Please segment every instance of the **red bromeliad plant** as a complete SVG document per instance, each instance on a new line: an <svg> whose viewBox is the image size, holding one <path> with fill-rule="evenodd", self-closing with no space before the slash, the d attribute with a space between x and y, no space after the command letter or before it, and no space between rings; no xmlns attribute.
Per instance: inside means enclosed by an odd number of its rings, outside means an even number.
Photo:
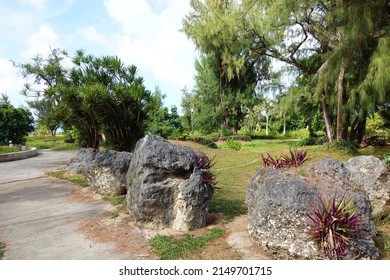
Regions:
<svg viewBox="0 0 390 280"><path fill-rule="evenodd" d="M344 195L339 203L336 202L336 193L330 200L319 198L319 205L307 213L309 220L308 224L310 229L307 233L309 234L311 239L317 241L320 245L324 255L331 259L341 259L352 252L348 251L348 246L353 243L356 234L361 226L365 224L365 221L361 218L362 214L358 212L358 208L352 206L353 202L352 196L346 203L345 200L346 196Z"/></svg>
<svg viewBox="0 0 390 280"><path fill-rule="evenodd" d="M210 159L206 156L207 157L198 157L198 165L201 171L202 171L203 179L203 184L207 187L213 192L216 187L217 182L215 174L210 170L214 165L215 164L214 159Z"/></svg>
<svg viewBox="0 0 390 280"><path fill-rule="evenodd" d="M263 154L261 154L262 159L264 168L265 167L272 167L276 169L293 167L297 167L303 164L306 160L307 152L302 150L301 151L297 149L293 150L293 152L290 148L290 156L285 154L280 156L278 159L277 157L273 158L269 153L267 153L267 157L263 156Z"/></svg>

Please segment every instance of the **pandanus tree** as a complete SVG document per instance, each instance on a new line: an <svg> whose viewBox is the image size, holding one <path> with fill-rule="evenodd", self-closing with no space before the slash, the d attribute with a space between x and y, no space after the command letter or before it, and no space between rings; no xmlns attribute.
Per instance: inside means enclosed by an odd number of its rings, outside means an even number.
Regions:
<svg viewBox="0 0 390 280"><path fill-rule="evenodd" d="M17 65L26 78L31 76L35 78L35 84L42 84L34 89L32 85L26 84L23 93L28 96L32 96L39 100L52 101L55 106L48 116L61 120L66 127L74 129L77 133L79 144L84 147L99 148L103 137L105 141L104 146L114 149L128 151L132 150L137 142L144 134L147 115L146 109L152 95L143 84L143 79L137 75L137 68L133 65L127 66L117 57L111 56L95 57L91 55L87 55L81 50L77 51L74 57L70 57L66 52L54 49L47 59L38 56L34 59L32 64L23 64ZM66 68L64 65L63 60L71 61L72 67Z"/></svg>

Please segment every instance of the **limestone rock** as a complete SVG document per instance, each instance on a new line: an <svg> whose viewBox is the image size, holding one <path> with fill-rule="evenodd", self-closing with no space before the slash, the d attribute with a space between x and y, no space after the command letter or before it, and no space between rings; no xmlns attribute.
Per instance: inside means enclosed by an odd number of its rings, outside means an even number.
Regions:
<svg viewBox="0 0 390 280"><path fill-rule="evenodd" d="M126 194L126 176L131 160L131 153L127 152L121 152L105 150L96 153L94 160L89 164L87 169L83 173L92 189L96 192L103 195L115 196L119 195Z"/></svg>
<svg viewBox="0 0 390 280"><path fill-rule="evenodd" d="M373 215L377 214L384 210L384 206L390 199L390 173L381 160L373 156L360 156L349 159L346 164L346 168L350 171L350 181L352 186L356 189L364 190L368 195L372 205Z"/></svg>
<svg viewBox="0 0 390 280"><path fill-rule="evenodd" d="M372 238L376 233L371 214L371 205L366 193L354 190L348 185L349 171L341 164L328 159L310 166L308 171L315 175L311 180L305 180L294 175L282 171L271 169L259 169L249 184L246 200L248 207L249 224L248 229L251 237L274 254L277 259L324 259L324 255L318 244L310 240L307 234L309 222L307 215L310 209L319 204L319 198L324 196L328 199L335 195L339 202L345 193L347 201L351 196L362 214L362 218L367 222L360 229L355 243L350 246L351 255L346 258L376 259L379 255ZM337 183L334 178L338 178Z"/></svg>
<svg viewBox="0 0 390 280"><path fill-rule="evenodd" d="M84 174L84 172L88 170L91 163L95 158L97 151L97 150L90 148L81 148L77 155L70 161L67 167L67 171L72 174L73 173L80 174Z"/></svg>
<svg viewBox="0 0 390 280"><path fill-rule="evenodd" d="M129 211L139 223L149 227L158 229L163 228L169 228L177 230L186 230L203 227L206 221L208 203L211 198L212 194L211 190L203 184L203 178L202 173L198 167L196 154L189 148L185 146L173 144L158 136L148 135L140 140L139 140L135 148L127 176L127 203Z"/></svg>

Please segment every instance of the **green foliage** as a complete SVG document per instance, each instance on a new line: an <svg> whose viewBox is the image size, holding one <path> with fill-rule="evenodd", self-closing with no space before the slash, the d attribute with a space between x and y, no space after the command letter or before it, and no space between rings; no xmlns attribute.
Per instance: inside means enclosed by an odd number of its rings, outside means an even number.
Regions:
<svg viewBox="0 0 390 280"><path fill-rule="evenodd" d="M343 141L327 143L326 142L325 146L327 149L335 151L341 151L349 154L354 155L358 154L358 150L356 145L353 143L347 141L341 140Z"/></svg>
<svg viewBox="0 0 390 280"><path fill-rule="evenodd" d="M327 141L327 140L326 136L317 136L315 137L308 137L301 140L296 144L299 146L306 146L321 145L325 144Z"/></svg>
<svg viewBox="0 0 390 280"><path fill-rule="evenodd" d="M386 166L390 167L390 153L387 153L383 155L383 161Z"/></svg>
<svg viewBox="0 0 390 280"><path fill-rule="evenodd" d="M174 260L185 259L191 254L196 252L200 249L204 247L209 243L216 239L223 237L224 233L223 231L217 228L209 230L205 235L195 237L186 233L179 239L172 238L174 237L158 235L149 241L154 250L161 260Z"/></svg>
<svg viewBox="0 0 390 280"><path fill-rule="evenodd" d="M241 150L241 143L234 140L230 138L229 137L226 141L226 144L229 149L237 151Z"/></svg>
<svg viewBox="0 0 390 280"><path fill-rule="evenodd" d="M164 107L159 108L158 110L152 111L148 113L147 132L153 134L159 135L167 139L177 138L181 135L184 130L179 116L177 112L177 107L172 105L170 113L168 110L168 108Z"/></svg>
<svg viewBox="0 0 390 280"><path fill-rule="evenodd" d="M212 149L217 149L218 147L216 143L211 139L204 137L188 137L187 140L190 141L206 146Z"/></svg>
<svg viewBox="0 0 390 280"><path fill-rule="evenodd" d="M0 260L4 257L5 251L5 244L1 242L0 243Z"/></svg>
<svg viewBox="0 0 390 280"><path fill-rule="evenodd" d="M307 232L313 240L317 241L323 251L324 255L329 259L340 259L351 253L348 246L353 243L360 227L366 223L361 217L361 213L358 208L353 206L353 199L352 197L345 203L345 193L339 202L337 202L336 193L331 199L323 198L319 198L319 204L313 207L307 214L309 220L308 225L311 229Z"/></svg>
<svg viewBox="0 0 390 280"><path fill-rule="evenodd" d="M43 90L35 89L30 85L25 85L24 92L26 96L34 97L38 100L47 102L52 107L43 109L45 115L55 120L62 120L66 130L70 129L74 130L79 145L83 147L99 148L103 133L105 139L104 146L116 150L130 151L144 134L147 115L147 107L151 101L151 93L145 89L142 78L137 76L137 69L135 65L125 66L119 58L110 56L95 57L91 55L86 55L83 51L79 50L72 59L72 66L69 70L63 66L62 61L67 56L66 52L56 49L45 59L39 55L34 58L32 64L22 64L18 66L24 77L35 77L35 84L43 84Z"/></svg>
<svg viewBox="0 0 390 280"><path fill-rule="evenodd" d="M82 187L87 187L89 186L87 181L84 176L83 176L79 174L68 174L66 170L57 170L53 171L50 171L46 172L47 175L61 180L65 180L73 183Z"/></svg>
<svg viewBox="0 0 390 280"><path fill-rule="evenodd" d="M26 142L25 136L34 130L33 123L34 121L31 112L25 109L21 108L16 108L9 104L4 103L0 99L0 145L9 145L10 141L14 144L21 144Z"/></svg>

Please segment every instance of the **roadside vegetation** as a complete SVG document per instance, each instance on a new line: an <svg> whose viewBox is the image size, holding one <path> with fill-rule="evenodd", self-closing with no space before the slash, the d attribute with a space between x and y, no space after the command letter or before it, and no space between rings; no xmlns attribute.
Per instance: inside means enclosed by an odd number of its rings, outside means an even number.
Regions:
<svg viewBox="0 0 390 280"><path fill-rule="evenodd" d="M5 252L5 244L0 242L0 260L3 259Z"/></svg>

